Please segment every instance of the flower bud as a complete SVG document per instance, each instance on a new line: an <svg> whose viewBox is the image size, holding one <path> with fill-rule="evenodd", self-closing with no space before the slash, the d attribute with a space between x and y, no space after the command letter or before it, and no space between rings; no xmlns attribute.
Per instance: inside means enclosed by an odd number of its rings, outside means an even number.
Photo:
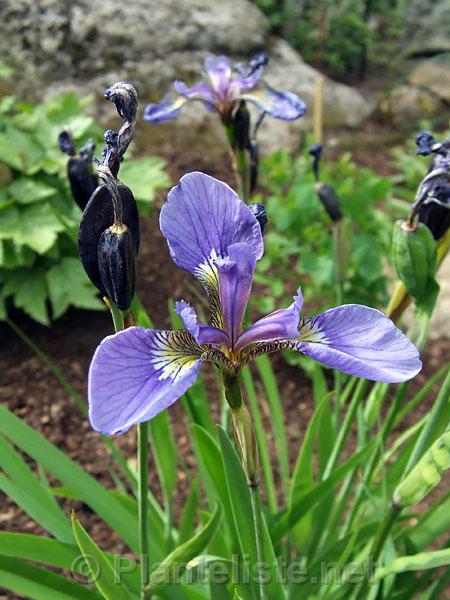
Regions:
<svg viewBox="0 0 450 600"><path fill-rule="evenodd" d="M108 294L100 274L98 260L98 246L103 233L114 224L115 218L111 194L106 185L100 185L94 192L83 213L78 234L78 250L82 264L88 276L103 296ZM140 240L138 209L131 190L119 183L118 188L122 205L122 222L127 228L132 239L135 257L138 253Z"/></svg>
<svg viewBox="0 0 450 600"><path fill-rule="evenodd" d="M98 245L98 265L100 278L107 297L115 303L119 309L124 310L129 308L134 295L136 275L136 258L132 236L129 229L123 224L114 224L102 233Z"/></svg>
<svg viewBox="0 0 450 600"><path fill-rule="evenodd" d="M248 205L248 207L254 215L258 221L261 229L261 233L264 234L265 227L268 222L267 214L264 206L260 203L255 203Z"/></svg>
<svg viewBox="0 0 450 600"><path fill-rule="evenodd" d="M404 221L395 223L392 246L392 253L394 266L398 277L403 283L411 296L416 300L420 300L427 288L427 284L434 276L436 265L436 244L432 234L426 226L420 223L416 226L412 225Z"/></svg>
<svg viewBox="0 0 450 600"><path fill-rule="evenodd" d="M441 480L443 471L450 468L450 431L439 437L394 491L393 500L394 505L400 508L412 506L421 501Z"/></svg>
<svg viewBox="0 0 450 600"><path fill-rule="evenodd" d="M318 195L327 213L332 220L336 222L342 219L342 214L340 208L340 200L333 187L327 184L325 184L318 182L315 187Z"/></svg>

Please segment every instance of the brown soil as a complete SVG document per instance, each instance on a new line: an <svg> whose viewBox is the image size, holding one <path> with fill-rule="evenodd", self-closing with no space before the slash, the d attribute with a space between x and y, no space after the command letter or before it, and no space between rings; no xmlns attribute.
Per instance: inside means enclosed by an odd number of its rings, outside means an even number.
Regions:
<svg viewBox="0 0 450 600"><path fill-rule="evenodd" d="M0 401L72 458L102 483L112 487L113 483L108 473L111 462L110 454L71 400L35 354L4 324L0 324L0 373ZM38 325L19 313L11 316L47 354L82 396L86 396L86 375L90 359L96 346L104 336L111 333L111 323L108 313L71 310L49 329ZM170 326L167 308L169 298L182 298L197 302L192 293L192 279L175 267L170 259L167 247L158 228L158 210L142 222L142 247L139 264L139 294L157 327L165 328ZM272 358L280 382L291 457L293 461L299 449L299 442L313 411L313 404L310 384L303 372L287 364L280 356ZM162 152L167 157L170 174L175 182L186 171L200 169L233 185L226 157L221 161L211 161L199 154L176 155L169 147ZM63 501L66 511L74 508L81 520L99 544L105 549L124 550L119 539L111 537L111 533L88 508L74 501ZM0 492L0 529L40 534L44 533L32 520ZM425 370L417 378L416 388L443 363L450 350L450 341L443 340L432 345L425 353ZM175 404L170 413L178 446L188 465L193 463L181 404ZM117 438L119 446L128 457L135 456L135 433L130 432ZM180 468L175 510L178 514L187 490L186 472ZM416 421L429 409L435 390L427 402L418 408L412 419ZM159 495L156 472L151 464L152 489ZM207 386L214 390L214 380L211 371L207 371ZM264 404L262 410L267 425L270 417L268 409ZM11 594L2 595L0 589L0 600L17 598Z"/></svg>

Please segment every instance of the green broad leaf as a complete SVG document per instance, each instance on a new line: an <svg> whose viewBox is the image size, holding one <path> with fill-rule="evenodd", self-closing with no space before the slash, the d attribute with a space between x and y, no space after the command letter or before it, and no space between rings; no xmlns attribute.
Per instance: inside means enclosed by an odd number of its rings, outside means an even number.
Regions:
<svg viewBox="0 0 450 600"><path fill-rule="evenodd" d="M72 525L75 538L89 568L91 575L96 586L106 600L131 600L131 597L125 587L120 583L116 581L117 576L110 561L105 554L95 543L77 519L74 513L72 515Z"/></svg>
<svg viewBox="0 0 450 600"><path fill-rule="evenodd" d="M11 197L20 204L29 204L47 199L57 193L56 189L35 178L27 177L22 177L15 180L9 185L8 190Z"/></svg>
<svg viewBox="0 0 450 600"><path fill-rule="evenodd" d="M313 468L313 443L319 427L324 409L329 406L329 396L327 395L317 407L308 425L296 463L292 478L288 503L289 507L293 507L300 499L314 487ZM311 530L312 524L312 514L308 513L298 524L293 533L300 546L302 540L304 544Z"/></svg>
<svg viewBox="0 0 450 600"><path fill-rule="evenodd" d="M79 562L80 554L79 549L74 543L68 544L46 537L22 533L8 532L1 531L0 534L0 555L18 558L43 563L71 571L82 572L84 567Z"/></svg>
<svg viewBox="0 0 450 600"><path fill-rule="evenodd" d="M378 569L375 573L376 579L381 579L391 574L413 571L419 571L425 569L431 569L443 566L450 565L450 548L444 548L446 549L429 552L424 552L412 555L397 557L387 565Z"/></svg>
<svg viewBox="0 0 450 600"><path fill-rule="evenodd" d="M51 301L53 318L56 319L64 313L68 307L72 305L78 308L89 309L102 309L104 304L99 300L97 291L88 279L79 260L74 257L65 257L56 265L47 271L47 279L50 301Z"/></svg>
<svg viewBox="0 0 450 600"><path fill-rule="evenodd" d="M223 463L219 446L207 430L196 424L192 424L192 430L194 447L197 451L200 465L202 464L212 483L217 497L221 503L224 511L224 520L230 532L233 548L233 552L237 552L239 547L238 536L234 521L230 497L225 488L225 475Z"/></svg>
<svg viewBox="0 0 450 600"><path fill-rule="evenodd" d="M64 226L55 215L48 203L39 203L39 204L28 206L21 210L20 214L18 227L14 237L15 242L19 244L25 244L34 250L39 254L44 254L52 247L56 240L59 232L64 231Z"/></svg>
<svg viewBox="0 0 450 600"><path fill-rule="evenodd" d="M155 196L156 189L166 188L171 185L171 181L165 170L165 161L158 157L144 157L142 158L125 161L122 165L120 171L120 179L132 190L136 200L148 204L152 202Z"/></svg>
<svg viewBox="0 0 450 600"><path fill-rule="evenodd" d="M177 449L170 424L168 413L167 411L163 411L149 422L152 447L160 481L166 502L171 503L177 480Z"/></svg>
<svg viewBox="0 0 450 600"><path fill-rule="evenodd" d="M95 592L88 588L45 569L30 564L14 558L0 555L0 580L2 587L34 600L99 600L100 596Z"/></svg>
<svg viewBox="0 0 450 600"><path fill-rule="evenodd" d="M442 535L450 530L450 492L437 501L417 522L412 528L403 532L407 538L411 540L417 550L421 550L430 545Z"/></svg>
<svg viewBox="0 0 450 600"><path fill-rule="evenodd" d="M47 506L42 504L36 497L26 492L28 491L0 473L0 490L4 493L19 506L34 520L46 530L59 540L63 542L70 543L72 539L70 528L66 522L61 521L59 513L55 511L56 515Z"/></svg>
<svg viewBox="0 0 450 600"><path fill-rule="evenodd" d="M32 267L36 260L37 256L35 252L26 246L15 244L12 239L7 239L2 242L3 251L2 249L2 255L1 266L8 270L9 273L3 272L3 280L6 281L10 273L15 269L19 267Z"/></svg>
<svg viewBox="0 0 450 600"><path fill-rule="evenodd" d="M287 442L287 438L284 421L284 412L282 406L277 382L268 355L263 355L256 358L255 362L259 373L263 383L264 389L270 409L271 419L277 451L276 454L278 459L281 477L283 493L286 498L289 484L289 462Z"/></svg>
<svg viewBox="0 0 450 600"><path fill-rule="evenodd" d="M16 446L27 454L62 483L71 489L101 518L120 535L133 552L138 552L139 545L137 533L136 523L128 511L103 488L94 478L84 471L81 467L16 416L4 406L0 404L0 432Z"/></svg>
<svg viewBox="0 0 450 600"><path fill-rule="evenodd" d="M32 174L38 171L42 163L45 153L44 149L41 145L37 143L32 135L17 128L12 126L8 126L5 131L0 133L0 162L3 162L15 170L20 171L26 174Z"/></svg>
<svg viewBox="0 0 450 600"><path fill-rule="evenodd" d="M221 509L218 503L215 510L207 524L195 535L189 540L183 544L177 546L177 548L168 555L150 576L150 582L145 591L154 592L165 586L175 582L172 580L173 566L177 564L177 571L180 572L180 567L187 564L193 559L200 554L209 543L216 532L221 520Z"/></svg>
<svg viewBox="0 0 450 600"><path fill-rule="evenodd" d="M60 530L66 532L70 527L66 516L53 497L47 488L45 489L37 479L31 469L16 450L8 443L4 437L0 435L0 468L6 476L35 501L36 505L41 505L55 520L59 520L60 524Z"/></svg>
<svg viewBox="0 0 450 600"><path fill-rule="evenodd" d="M22 268L11 272L6 281L3 292L5 297L14 296L14 303L16 307L21 309L37 321L45 325L49 324L47 308L46 304L47 292L44 271L40 268L29 270Z"/></svg>
<svg viewBox="0 0 450 600"><path fill-rule="evenodd" d="M15 234L19 227L20 218L20 214L18 209L14 206L6 206L0 210L0 239L14 239Z"/></svg>
<svg viewBox="0 0 450 600"><path fill-rule="evenodd" d="M272 467L270 455L266 439L266 433L264 429L262 416L252 375L250 369L247 365L242 371L242 379L245 389L253 420L264 481L264 487L267 498L267 502L271 512L274 513L278 511L278 505Z"/></svg>
<svg viewBox="0 0 450 600"><path fill-rule="evenodd" d="M219 438L226 484L231 504L231 508L239 543L240 553L242 557L247 556L249 564L250 572L253 573L253 567L258 561L258 557L254 526L253 515L252 501L246 477L239 458L234 449L225 431L220 427L218 427ZM257 597L257 584L252 577L250 584L253 589L254 596Z"/></svg>
<svg viewBox="0 0 450 600"><path fill-rule="evenodd" d="M41 536L21 533L9 532L0 532L0 555L18 558L46 564L66 570L75 573L86 575L86 565L85 561L80 553L80 549L75 543L71 544L65 544L53 539ZM120 573L120 575L130 590L138 590L140 586L140 576L136 564L136 569L132 572L128 569ZM105 554L112 564L115 559L115 555L109 552ZM120 567L120 561L117 566Z"/></svg>
<svg viewBox="0 0 450 600"><path fill-rule="evenodd" d="M361 463L369 455L378 441L378 437L376 437L364 448L352 456L342 465L334 470L328 478L324 480L299 500L286 512L282 514L272 531L272 538L276 543L284 535L288 533L296 524L309 511L328 494L332 491L337 484L355 467Z"/></svg>
<svg viewBox="0 0 450 600"><path fill-rule="evenodd" d="M178 542L181 544L191 537L194 531L198 505L200 500L199 489L199 480L195 478L191 486L190 491L182 510L179 523L178 534L179 532Z"/></svg>

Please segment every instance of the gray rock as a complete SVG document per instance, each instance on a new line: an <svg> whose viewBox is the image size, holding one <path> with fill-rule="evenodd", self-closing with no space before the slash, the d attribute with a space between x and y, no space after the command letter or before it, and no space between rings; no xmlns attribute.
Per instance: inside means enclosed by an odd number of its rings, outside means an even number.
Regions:
<svg viewBox="0 0 450 600"><path fill-rule="evenodd" d="M433 117L440 113L441 105L439 100L429 92L413 85L401 85L396 87L379 102L379 109L384 118L397 127L409 127L414 123L422 119Z"/></svg>
<svg viewBox="0 0 450 600"><path fill-rule="evenodd" d="M362 124L368 117L372 109L371 104L355 89L343 84L338 83L320 74L317 70L306 64L287 42L281 39L275 41L270 48L270 59L265 76L270 85L278 89L288 90L296 93L303 98L308 107L308 111L304 117L296 121L282 123L273 119L266 118L261 128L259 136L262 142L262 146L270 151L283 146L293 148L298 147L301 131L311 131L312 125L314 98L317 80L320 76L324 79L323 92L323 117L324 129L355 128Z"/></svg>
<svg viewBox="0 0 450 600"><path fill-rule="evenodd" d="M450 0L413 0L410 4L406 18L406 46L407 54L418 56L426 56L442 52L450 51Z"/></svg>
<svg viewBox="0 0 450 600"><path fill-rule="evenodd" d="M207 3L202 0L111 0L95 3L90 0L0 0L0 55L3 61L15 68L14 93L33 100L72 88L81 94L94 93L100 100L104 88L115 81L125 79L136 84L142 105L150 101L159 101L171 88L172 81L177 78L192 83L201 76L203 58L209 53L225 53L237 60L244 60L268 46L271 56L266 79L276 88L297 92L312 107L315 83L319 73L304 63L299 55L283 40L269 40L268 21L255 5L247 0L229 0ZM359 126L367 117L371 107L358 92L349 87L325 78L324 97L324 121L327 128ZM193 143L193 134L213 132L211 146L223 141L223 133L215 115L209 115L199 105L187 107L175 124L158 128L145 126L154 140L161 135L173 135L189 144ZM311 125L311 110L308 116L296 122L288 123L267 119L261 132L265 149L297 146L300 132ZM105 102L99 104L105 109Z"/></svg>
<svg viewBox="0 0 450 600"><path fill-rule="evenodd" d="M427 90L435 95L446 103L450 105L450 53L443 53L431 59L420 61L411 74L408 80L411 84Z"/></svg>

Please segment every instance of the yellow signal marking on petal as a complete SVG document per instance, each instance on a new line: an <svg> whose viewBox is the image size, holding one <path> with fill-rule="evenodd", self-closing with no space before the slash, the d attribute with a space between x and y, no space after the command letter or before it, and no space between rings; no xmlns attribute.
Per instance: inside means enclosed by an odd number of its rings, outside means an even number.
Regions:
<svg viewBox="0 0 450 600"><path fill-rule="evenodd" d="M306 317L306 318L301 319L299 330L299 335L298 339L299 341L316 343L329 344L329 341L324 331L320 327L318 323L314 318L310 318Z"/></svg>
<svg viewBox="0 0 450 600"><path fill-rule="evenodd" d="M156 337L158 346L153 348L150 361L156 371L160 371L159 379L163 380L170 378L174 380L185 375L195 364L199 359L202 352L202 347L198 346L188 332L183 330L163 334L161 333Z"/></svg>
<svg viewBox="0 0 450 600"><path fill-rule="evenodd" d="M194 270L194 274L199 280L205 288L207 292L210 306L210 319L209 324L221 329L223 328L223 320L220 303L219 282L218 270L215 262L219 257L215 249L212 249L210 255L206 261L198 265Z"/></svg>

